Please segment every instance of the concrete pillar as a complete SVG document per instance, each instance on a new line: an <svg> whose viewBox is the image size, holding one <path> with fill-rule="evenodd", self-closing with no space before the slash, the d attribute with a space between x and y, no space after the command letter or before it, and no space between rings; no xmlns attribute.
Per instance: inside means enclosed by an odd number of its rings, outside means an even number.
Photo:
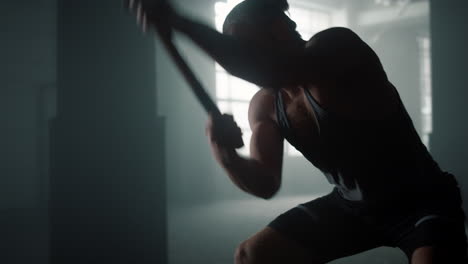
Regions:
<svg viewBox="0 0 468 264"><path fill-rule="evenodd" d="M134 18L125 14L120 1L110 0L82 0L78 1L58 0L58 22L57 63L58 75L57 118L51 123L51 184L50 188L51 264L96 263L167 263L166 204L166 190L164 174L164 126L156 111L155 68L155 50L153 38L143 37L134 24Z"/></svg>

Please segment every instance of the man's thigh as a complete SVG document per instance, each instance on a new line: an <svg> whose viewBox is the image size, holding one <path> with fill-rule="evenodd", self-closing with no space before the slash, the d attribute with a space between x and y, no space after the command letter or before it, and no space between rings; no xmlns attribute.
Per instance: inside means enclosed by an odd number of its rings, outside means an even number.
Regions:
<svg viewBox="0 0 468 264"><path fill-rule="evenodd" d="M441 217L434 217L415 227L413 231L411 232L398 243L398 246L406 253L412 264L434 264L455 263L468 264L467 253L467 240L464 228L464 221Z"/></svg>
<svg viewBox="0 0 468 264"><path fill-rule="evenodd" d="M465 214L462 207L462 203L460 193L458 187L443 191L439 194L435 194L429 197L424 197L414 211L401 219L396 226L394 233L389 236L394 245L403 250L407 256L409 260L415 263L467 263L467 248L468 244L465 229ZM433 262L420 262L428 257Z"/></svg>
<svg viewBox="0 0 468 264"><path fill-rule="evenodd" d="M268 225L272 229L276 231L282 242L293 241L296 246L301 248L317 263L325 263L340 258L352 255L381 246L383 244L379 233L360 216L344 204L344 200L336 191L315 200L299 205L279 216Z"/></svg>

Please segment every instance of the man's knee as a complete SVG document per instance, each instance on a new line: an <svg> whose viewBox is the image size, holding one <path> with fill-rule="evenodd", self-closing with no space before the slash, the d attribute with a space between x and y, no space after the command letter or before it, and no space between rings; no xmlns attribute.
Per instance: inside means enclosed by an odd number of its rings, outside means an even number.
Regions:
<svg viewBox="0 0 468 264"><path fill-rule="evenodd" d="M255 253L253 248L248 241L243 241L237 248L235 252L235 264L245 264L254 263L253 261L253 257Z"/></svg>
<svg viewBox="0 0 468 264"><path fill-rule="evenodd" d="M243 244L240 244L236 249L234 256L235 262L235 264L240 264L245 263L246 253L244 249Z"/></svg>
<svg viewBox="0 0 468 264"><path fill-rule="evenodd" d="M237 248L235 252L235 263L238 264L255 264L268 263L268 256L264 253L267 253L262 248L256 241L252 241L249 240L242 242Z"/></svg>

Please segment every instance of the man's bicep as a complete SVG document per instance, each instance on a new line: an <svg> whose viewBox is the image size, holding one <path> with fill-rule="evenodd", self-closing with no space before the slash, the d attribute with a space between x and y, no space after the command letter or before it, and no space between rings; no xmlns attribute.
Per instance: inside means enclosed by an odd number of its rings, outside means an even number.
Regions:
<svg viewBox="0 0 468 264"><path fill-rule="evenodd" d="M250 157L258 162L270 171L274 175L279 177L281 174L283 154L283 143L284 139L276 123L272 120L262 120L252 124L252 135L250 143Z"/></svg>

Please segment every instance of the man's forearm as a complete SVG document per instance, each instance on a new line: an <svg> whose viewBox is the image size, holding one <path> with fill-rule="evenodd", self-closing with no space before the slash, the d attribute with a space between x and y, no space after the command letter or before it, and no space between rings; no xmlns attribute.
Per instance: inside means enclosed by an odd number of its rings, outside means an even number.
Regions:
<svg viewBox="0 0 468 264"><path fill-rule="evenodd" d="M279 182L275 182L273 175L270 175L269 171L255 160L242 157L234 150L228 150L224 152L220 163L223 168L228 174L232 182L242 190L253 195L266 199L271 198L279 188Z"/></svg>

